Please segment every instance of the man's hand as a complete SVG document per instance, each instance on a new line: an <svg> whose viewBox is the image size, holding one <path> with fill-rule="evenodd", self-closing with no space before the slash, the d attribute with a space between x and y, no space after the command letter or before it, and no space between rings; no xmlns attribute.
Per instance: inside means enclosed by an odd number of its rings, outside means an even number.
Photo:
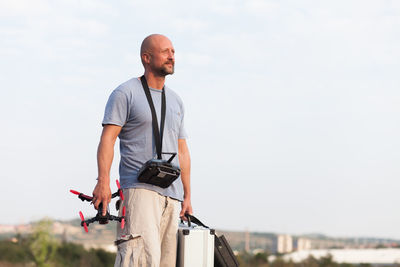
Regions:
<svg viewBox="0 0 400 267"><path fill-rule="evenodd" d="M93 191L93 197L92 202L97 210L99 206L101 202L102 204L102 215L104 216L106 215L107 207L111 200L111 195L112 195L109 183L103 182L99 180L94 190Z"/></svg>
<svg viewBox="0 0 400 267"><path fill-rule="evenodd" d="M180 214L180 218L184 219L182 220L187 220L185 216L184 217L185 213L189 213L188 214L192 215L193 211L192 212L192 207L190 198L185 198L181 205L182 207Z"/></svg>

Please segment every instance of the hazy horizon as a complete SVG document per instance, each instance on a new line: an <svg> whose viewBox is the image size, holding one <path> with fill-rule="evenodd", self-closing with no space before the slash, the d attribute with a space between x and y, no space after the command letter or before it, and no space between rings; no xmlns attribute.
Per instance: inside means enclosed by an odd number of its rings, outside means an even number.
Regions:
<svg viewBox="0 0 400 267"><path fill-rule="evenodd" d="M254 231L250 229L222 229L209 226L212 229L222 232L247 233L253 234L267 234L280 235L284 235L288 234L294 237L305 237L314 238L312 236L322 236L327 238L338 239L382 239L387 240L400 241L400 239L388 237L370 236L338 236L330 235L323 233L316 232L302 233L273 232L265 231ZM40 219L21 223L1 224L0 222L0 226L14 226L16 227L24 225L29 225L40 221L44 219L50 219L53 223L56 222L65 223L69 224L73 221L80 221L79 215L69 219L60 219L48 217L44 217ZM87 219L95 216L97 211L93 210L93 213L84 214L85 219ZM117 226L116 222L110 220L109 224L113 226ZM81 227L80 224L75 224L77 225L72 224L72 226ZM98 222L94 222L93 225L99 224ZM101 227L108 227L105 225L101 225ZM84 231L82 227L82 232L84 235Z"/></svg>

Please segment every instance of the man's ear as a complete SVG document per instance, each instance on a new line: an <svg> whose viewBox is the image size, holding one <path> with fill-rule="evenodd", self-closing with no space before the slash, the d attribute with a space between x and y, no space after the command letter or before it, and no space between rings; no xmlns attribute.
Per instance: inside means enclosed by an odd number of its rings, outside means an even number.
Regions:
<svg viewBox="0 0 400 267"><path fill-rule="evenodd" d="M146 63L147 64L151 63L150 62L151 55L148 53L143 53L142 56L142 61Z"/></svg>

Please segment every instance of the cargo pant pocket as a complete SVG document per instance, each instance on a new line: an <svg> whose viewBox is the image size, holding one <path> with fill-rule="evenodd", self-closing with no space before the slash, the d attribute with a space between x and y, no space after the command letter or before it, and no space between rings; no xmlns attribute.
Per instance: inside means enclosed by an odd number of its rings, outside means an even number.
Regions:
<svg viewBox="0 0 400 267"><path fill-rule="evenodd" d="M123 236L118 241L117 239L116 244L118 244L118 249L117 253L114 267L147 267L143 240L142 236L138 235L131 235L127 236Z"/></svg>

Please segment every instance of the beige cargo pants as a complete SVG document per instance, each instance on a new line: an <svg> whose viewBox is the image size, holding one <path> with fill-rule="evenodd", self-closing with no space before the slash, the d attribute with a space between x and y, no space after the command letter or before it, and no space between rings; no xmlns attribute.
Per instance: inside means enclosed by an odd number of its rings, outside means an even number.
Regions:
<svg viewBox="0 0 400 267"><path fill-rule="evenodd" d="M124 198L120 207L120 214L124 205L126 208L126 222L123 230L118 222L117 227L117 238L116 242L118 249L115 263L115 267L143 267L172 267L176 266L177 241L177 233L179 220L180 202L176 200L161 195L156 192L145 189L136 189L132 188L123 190Z"/></svg>

